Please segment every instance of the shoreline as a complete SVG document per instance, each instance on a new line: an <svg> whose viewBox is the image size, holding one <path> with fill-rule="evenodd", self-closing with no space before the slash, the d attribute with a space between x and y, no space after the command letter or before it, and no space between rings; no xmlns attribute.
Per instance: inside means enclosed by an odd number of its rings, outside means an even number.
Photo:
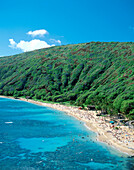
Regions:
<svg viewBox="0 0 134 170"><path fill-rule="evenodd" d="M31 103L43 106L52 108L66 113L67 115L72 116L79 120L84 122L86 127L87 128L91 131L97 133L97 140L101 142L105 143L111 147L113 147L121 152L130 156L134 156L134 130L127 129L129 128L125 126L121 126L121 130L116 130L113 128L111 128L111 124L105 121L103 117L99 116L98 118L96 115L96 111L82 110L81 110L77 107L73 106L69 106L63 105L57 103L51 104L53 103L47 103L36 101L29 99L22 98L18 98L18 100L25 101ZM13 97L3 96L0 95L1 98L8 98L17 100ZM128 139L127 135L128 137L129 135L129 141Z"/></svg>

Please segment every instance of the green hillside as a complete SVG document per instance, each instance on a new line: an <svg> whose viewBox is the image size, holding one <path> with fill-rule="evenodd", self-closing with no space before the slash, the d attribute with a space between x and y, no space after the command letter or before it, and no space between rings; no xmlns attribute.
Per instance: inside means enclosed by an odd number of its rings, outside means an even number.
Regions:
<svg viewBox="0 0 134 170"><path fill-rule="evenodd" d="M47 49L42 49L24 53L17 55L6 57L0 57L0 95L19 96L30 96L31 98L57 102L69 102L76 105L95 105L97 109L107 110L107 112L111 114L115 114L119 112L124 114L131 119L134 119L134 42L92 42L80 44L61 46L52 47Z"/></svg>

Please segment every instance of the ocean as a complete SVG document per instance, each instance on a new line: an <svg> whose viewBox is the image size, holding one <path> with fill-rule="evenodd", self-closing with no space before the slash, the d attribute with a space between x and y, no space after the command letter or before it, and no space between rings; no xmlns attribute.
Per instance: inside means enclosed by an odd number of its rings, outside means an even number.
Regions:
<svg viewBox="0 0 134 170"><path fill-rule="evenodd" d="M5 98L0 98L0 170L51 170L55 169L64 170L128 170L134 169L134 158L130 157L127 155L119 151L118 150L96 140L97 134L91 131L84 126L84 123L79 121L73 117L66 115L66 113L49 108L18 100L9 99Z"/></svg>

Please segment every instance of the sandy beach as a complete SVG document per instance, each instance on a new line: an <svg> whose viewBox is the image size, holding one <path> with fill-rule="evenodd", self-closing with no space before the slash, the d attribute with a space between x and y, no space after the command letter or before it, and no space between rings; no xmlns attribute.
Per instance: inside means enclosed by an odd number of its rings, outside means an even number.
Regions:
<svg viewBox="0 0 134 170"><path fill-rule="evenodd" d="M110 122L109 124L110 118L108 117L96 116L97 112L95 111L83 110L78 107L70 106L63 105L54 103L55 104L41 102L32 100L30 99L19 98L19 100L20 100L36 104L43 106L48 107L65 112L67 114L76 118L81 121L85 122L85 125L91 130L97 133L97 140L104 142L113 147L114 147L120 151L125 153L129 155L130 156L134 156L134 129L129 129L128 126L119 126L117 130ZM14 97L0 96L1 97L14 99Z"/></svg>

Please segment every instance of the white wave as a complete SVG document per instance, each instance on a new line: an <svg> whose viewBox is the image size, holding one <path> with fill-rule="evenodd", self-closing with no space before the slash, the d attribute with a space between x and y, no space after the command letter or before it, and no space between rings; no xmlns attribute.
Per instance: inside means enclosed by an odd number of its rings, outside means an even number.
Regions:
<svg viewBox="0 0 134 170"><path fill-rule="evenodd" d="M4 122L7 124L12 124L14 122Z"/></svg>

